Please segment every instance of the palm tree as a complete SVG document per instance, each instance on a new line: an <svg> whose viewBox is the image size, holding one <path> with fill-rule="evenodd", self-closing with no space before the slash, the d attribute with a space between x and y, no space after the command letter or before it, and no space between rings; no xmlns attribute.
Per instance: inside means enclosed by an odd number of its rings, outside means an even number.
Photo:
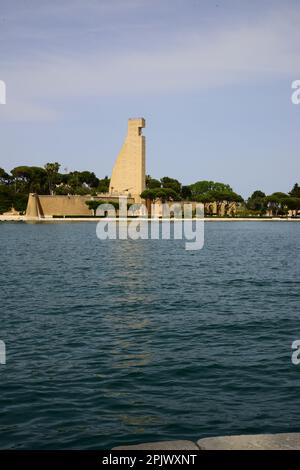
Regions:
<svg viewBox="0 0 300 470"><path fill-rule="evenodd" d="M46 171L48 179L49 193L49 194L53 195L53 182L55 178L55 177L58 173L60 166L61 165L57 162L53 163L46 163L44 167Z"/></svg>

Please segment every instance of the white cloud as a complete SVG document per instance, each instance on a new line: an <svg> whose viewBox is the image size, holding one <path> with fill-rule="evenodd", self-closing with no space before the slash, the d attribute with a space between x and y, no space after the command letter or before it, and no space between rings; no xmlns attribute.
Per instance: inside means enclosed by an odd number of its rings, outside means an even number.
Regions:
<svg viewBox="0 0 300 470"><path fill-rule="evenodd" d="M283 10L255 24L239 25L234 29L227 26L217 30L204 33L192 32L183 35L169 35L167 44L156 39L152 52L148 50L110 52L106 49L86 54L82 52L72 56L46 54L31 60L21 60L8 62L3 68L4 76L0 78L5 80L9 88L7 104L3 118L22 120L31 119L52 119L58 116L57 106L62 100L141 93L163 93L192 91L210 87L217 87L254 80L275 80L281 78L299 78L300 11Z"/></svg>

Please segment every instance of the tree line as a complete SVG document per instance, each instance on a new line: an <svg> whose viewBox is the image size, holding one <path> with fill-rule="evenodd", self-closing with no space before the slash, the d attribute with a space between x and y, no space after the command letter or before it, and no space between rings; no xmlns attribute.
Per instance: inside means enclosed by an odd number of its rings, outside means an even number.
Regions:
<svg viewBox="0 0 300 470"><path fill-rule="evenodd" d="M189 185L184 185L176 179L166 176L157 180L147 174L146 181L146 188L141 194L141 198L153 201L159 200L163 202L170 201L194 201L204 203L206 212L211 204L215 204L217 216L221 214L221 206L227 214L231 204L235 204L240 215L258 215L262 216L269 213L276 216L283 216L293 210L295 215L300 209L300 186L296 183L289 193L276 192L268 196L261 190L254 191L250 197L245 200L231 188L229 184L218 182L202 180ZM13 207L18 211L25 212L29 193L64 195L73 194L95 196L100 193L108 193L110 180L107 176L99 179L94 172L84 171L60 172L61 165L57 162L44 164L44 167L30 166L18 166L7 172L0 167L0 213L8 211Z"/></svg>
<svg viewBox="0 0 300 470"><path fill-rule="evenodd" d="M200 202L204 204L206 213L209 213L209 206L215 203L216 211L216 215L221 215L221 209L223 205L225 216L229 209L231 204L235 204L237 208L237 213L242 216L263 216L267 214L271 214L275 216L285 216L292 210L295 216L300 209L300 186L296 183L289 193L275 192L270 195L266 195L262 190L257 190L247 199L243 199L242 196L233 191L230 185L218 182L203 180L187 186L182 185L178 180L167 177L162 178L159 180L147 176L146 181L146 190L140 195L144 199L148 199L152 201L159 199L164 202L172 200L177 201L183 200Z"/></svg>
<svg viewBox="0 0 300 470"><path fill-rule="evenodd" d="M0 213L8 211L13 207L18 211L25 212L29 193L64 195L72 194L81 195L103 193L108 192L110 179L107 176L101 179L96 176L94 172L86 171L74 171L67 173L61 173L60 170L61 165L57 162L52 163L47 163L44 167L30 166L20 166L13 168L9 173L0 167Z"/></svg>

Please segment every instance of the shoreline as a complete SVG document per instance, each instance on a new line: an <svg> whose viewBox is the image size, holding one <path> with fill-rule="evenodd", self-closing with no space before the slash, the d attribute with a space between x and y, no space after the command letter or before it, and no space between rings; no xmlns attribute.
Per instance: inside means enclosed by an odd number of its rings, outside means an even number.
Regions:
<svg viewBox="0 0 300 470"><path fill-rule="evenodd" d="M10 215L0 215L0 222L26 222L46 223L67 222L98 222L102 221L111 222L120 222L136 220L137 221L145 220L149 222L153 221L160 222L167 221L176 222L180 222L183 220L188 221L195 220L207 222L300 222L300 218L285 218L275 217L265 218L253 217L249 218L245 217L206 217L203 219L164 219L160 218L158 219L152 218L146 219L142 217L129 217L125 218L113 217L57 217L54 218L50 217L39 219L35 217L28 217L24 215L8 216Z"/></svg>
<svg viewBox="0 0 300 470"><path fill-rule="evenodd" d="M111 221L131 221L133 220L138 221L145 220L150 222L153 221L170 221L174 222L183 220L188 221L195 220L207 222L300 222L300 218L278 218L274 217L266 218L256 218L230 217L226 218L218 217L206 217L203 219L174 219L150 218L148 219L135 217L121 218L114 218L92 217L70 217L40 218L36 218L19 215L19 216L0 215L0 222L31 222L40 223L73 222L88 222Z"/></svg>

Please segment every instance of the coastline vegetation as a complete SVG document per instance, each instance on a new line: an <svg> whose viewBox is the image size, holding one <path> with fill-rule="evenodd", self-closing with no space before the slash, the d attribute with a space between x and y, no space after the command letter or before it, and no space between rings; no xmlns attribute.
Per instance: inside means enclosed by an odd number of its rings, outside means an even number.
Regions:
<svg viewBox="0 0 300 470"><path fill-rule="evenodd" d="M189 185L183 185L176 179L166 176L156 180L147 174L146 181L146 189L141 193L141 197L152 202L159 200L163 202L172 201L189 201L200 202L204 204L206 216L266 217L271 216L280 217L290 215L297 216L300 209L300 186L296 183L289 193L275 192L269 196L260 190L256 190L246 200L234 191L229 184L218 182L202 180ZM61 165L57 162L47 163L44 167L28 166L18 166L7 172L0 167L0 214L9 211L13 208L21 213L25 212L29 193L64 195L91 195L91 197L109 192L109 177L98 178L94 172L84 171L60 172ZM114 201L91 200L86 203L95 213L99 204L103 202L110 203L118 210L118 203Z"/></svg>

